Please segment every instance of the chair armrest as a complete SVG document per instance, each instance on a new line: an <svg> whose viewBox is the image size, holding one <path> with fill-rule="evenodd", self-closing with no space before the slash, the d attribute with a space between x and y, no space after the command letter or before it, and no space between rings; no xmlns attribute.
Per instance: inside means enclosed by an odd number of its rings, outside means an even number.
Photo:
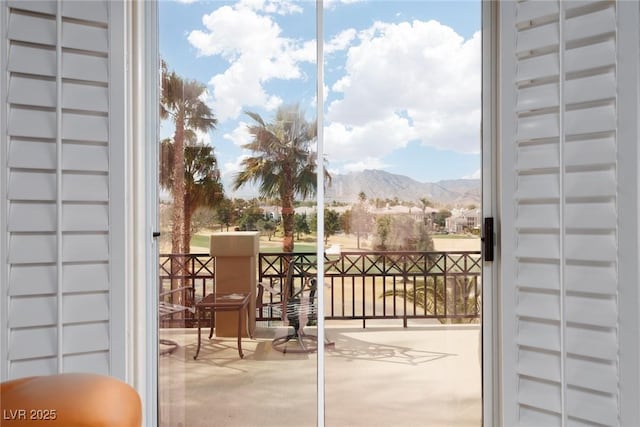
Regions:
<svg viewBox="0 0 640 427"><path fill-rule="evenodd" d="M159 294L160 301L158 305L159 313L159 317L164 317L181 312L188 311L195 314L195 306L190 307L190 306L168 302L163 300L164 297L180 292L191 292L190 298L194 305L196 303L195 298L195 288L188 286L186 287L182 287L166 291Z"/></svg>
<svg viewBox="0 0 640 427"><path fill-rule="evenodd" d="M196 311L195 307L184 306L184 305L168 303L160 300L158 307L160 317L165 317L174 314L186 311L193 313Z"/></svg>
<svg viewBox="0 0 640 427"><path fill-rule="evenodd" d="M268 283L262 282L257 282L256 303L256 309L261 310L266 307L268 307L279 312L282 319L285 320L286 304L288 298L284 292L273 286L272 282ZM263 301L265 290L271 294L270 301L266 302ZM273 301L273 296L275 295L279 296L279 300Z"/></svg>
<svg viewBox="0 0 640 427"><path fill-rule="evenodd" d="M280 295L281 291L275 288L271 283L259 282L257 283L259 290L258 288L259 293L262 288L263 292L265 290L270 293L276 295Z"/></svg>
<svg viewBox="0 0 640 427"><path fill-rule="evenodd" d="M187 287L182 287L162 292L159 295L160 298L179 292L187 291L191 291L193 295L194 292L195 294L195 290L194 288L190 286L185 286Z"/></svg>

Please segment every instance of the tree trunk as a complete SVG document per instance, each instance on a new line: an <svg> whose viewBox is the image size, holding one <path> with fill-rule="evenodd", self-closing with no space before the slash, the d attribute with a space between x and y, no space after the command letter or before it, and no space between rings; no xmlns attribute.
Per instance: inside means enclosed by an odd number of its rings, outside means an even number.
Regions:
<svg viewBox="0 0 640 427"><path fill-rule="evenodd" d="M293 252L294 246L294 234L293 230L294 218L294 210L292 201L288 203L283 201L282 211L283 223L284 234L283 243L283 252Z"/></svg>
<svg viewBox="0 0 640 427"><path fill-rule="evenodd" d="M173 211L171 239L172 245L172 254L176 254L172 257L171 269L172 276L182 276L185 272L186 257L180 255L185 254L185 249L183 245L184 237L184 210L185 192L184 169L184 119L179 111L176 120L176 127L174 137L174 168L172 173L173 181L172 193L173 201ZM184 279L173 279L171 285L172 289L183 287ZM182 297L181 292L172 294L176 297L171 299L173 303L181 303Z"/></svg>
<svg viewBox="0 0 640 427"><path fill-rule="evenodd" d="M283 252L293 252L294 246L294 186L291 168L285 167L283 171L284 175L285 188L283 192L282 203L282 215L284 236L283 241Z"/></svg>
<svg viewBox="0 0 640 427"><path fill-rule="evenodd" d="M183 247L186 253L190 253L191 230L191 226L193 211L192 206L188 197L189 196L185 196L184 205L184 232Z"/></svg>
<svg viewBox="0 0 640 427"><path fill-rule="evenodd" d="M191 227L192 213L193 215L192 207L188 195L185 194L184 205L184 230L183 241L182 245L184 253L190 253ZM191 258L184 257L184 266L182 274L187 276L191 275L192 271ZM193 303L193 301L186 301L186 305L189 305ZM186 278L181 285L182 286L186 286Z"/></svg>

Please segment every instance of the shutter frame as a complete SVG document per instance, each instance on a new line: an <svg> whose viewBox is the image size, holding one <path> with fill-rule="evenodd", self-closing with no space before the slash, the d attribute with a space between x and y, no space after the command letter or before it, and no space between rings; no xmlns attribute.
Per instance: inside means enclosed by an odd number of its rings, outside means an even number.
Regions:
<svg viewBox="0 0 640 427"><path fill-rule="evenodd" d="M639 314L640 308L640 232L639 228L640 178L638 169L640 164L640 130L638 126L640 111L640 89L638 81L640 70L639 62L640 42L640 3L620 1L618 5L619 12L617 18L620 33L625 36L619 38L618 62L623 64L618 73L620 84L624 89L619 94L621 108L618 115L619 140L618 155L618 170L619 182L624 183L620 188L618 224L620 230L618 246L619 254L619 321L621 326L619 334L620 348L620 378L619 382L620 398L620 425L640 425L640 367L638 363L640 359L640 340L638 333L640 322Z"/></svg>
<svg viewBox="0 0 640 427"><path fill-rule="evenodd" d="M13 1L0 4L0 27L9 29L0 46L0 117L2 121L0 143L0 381L23 376L66 372L94 372L127 379L127 322L125 226L126 215L125 152L127 141L125 66L125 15L128 3L102 0L83 2L64 0L38 3ZM19 24L26 21L43 25L26 32ZM27 313L31 305L38 313ZM81 99L92 93L92 100Z"/></svg>
<svg viewBox="0 0 640 427"><path fill-rule="evenodd" d="M7 258L8 233L7 216L8 209L7 202L7 172L5 168L8 163L9 148L7 142L6 132L2 131L0 135L0 382L8 378L7 344L8 339L8 301L6 297L11 287L8 273ZM0 43L0 79L0 100L7 99L7 83L5 78L7 66L7 44L4 39ZM0 129L6 129L7 121L7 102L0 101ZM8 24L7 8L0 4L0 27L7 28Z"/></svg>
<svg viewBox="0 0 640 427"><path fill-rule="evenodd" d="M639 138L640 6L637 2L580 2L525 1L500 3L500 73L499 139L501 158L501 314L502 408L504 425L640 425L640 410L637 404L640 394L640 345L637 330L640 323L639 260L640 226ZM547 28L544 40L534 40L528 37L541 27ZM555 33L551 28L554 21L559 27L557 48L549 47ZM517 34L526 31L523 46ZM554 95L555 81L559 81L558 92ZM554 122L554 114L558 114L558 126Z"/></svg>

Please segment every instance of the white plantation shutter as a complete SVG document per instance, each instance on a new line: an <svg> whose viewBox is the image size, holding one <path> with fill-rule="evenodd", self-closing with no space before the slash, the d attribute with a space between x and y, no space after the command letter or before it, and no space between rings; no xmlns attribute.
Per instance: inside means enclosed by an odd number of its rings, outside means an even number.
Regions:
<svg viewBox="0 0 640 427"><path fill-rule="evenodd" d="M637 334L628 333L637 329L637 315L625 316L638 309L637 290L637 204L631 203L632 211L623 212L623 206L637 200L637 130L638 2L567 1L535 1L501 2L500 9L501 106L500 111L502 218L501 238L503 422L505 426L595 426L638 425L637 386L625 386L625 376L637 385Z"/></svg>
<svg viewBox="0 0 640 427"><path fill-rule="evenodd" d="M2 196L5 208L0 232L3 236L2 282L2 379L61 372L94 372L124 377L124 340L123 204L124 132L123 3L103 0L69 1L6 1L1 3L3 20L0 26L6 34L1 58L3 115L2 138Z"/></svg>

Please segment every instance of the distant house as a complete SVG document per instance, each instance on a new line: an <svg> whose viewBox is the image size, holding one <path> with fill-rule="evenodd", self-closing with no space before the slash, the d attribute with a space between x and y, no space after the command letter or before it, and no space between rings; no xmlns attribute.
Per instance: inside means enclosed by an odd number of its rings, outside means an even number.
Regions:
<svg viewBox="0 0 640 427"><path fill-rule="evenodd" d="M266 216L273 220L278 221L282 219L281 211L281 207L277 206L273 206L269 205L270 206L262 206L262 208Z"/></svg>
<svg viewBox="0 0 640 427"><path fill-rule="evenodd" d="M451 216L445 219L445 228L448 233L461 233L476 230L480 230L481 218L481 213L480 209L472 209L468 210L460 209L454 209Z"/></svg>

